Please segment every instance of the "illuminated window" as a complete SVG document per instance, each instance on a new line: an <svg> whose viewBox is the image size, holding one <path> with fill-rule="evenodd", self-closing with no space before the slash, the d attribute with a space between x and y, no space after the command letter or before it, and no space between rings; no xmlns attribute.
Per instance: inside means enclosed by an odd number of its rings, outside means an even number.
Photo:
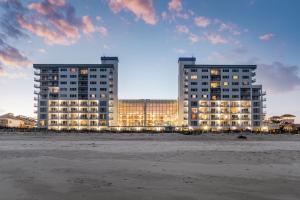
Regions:
<svg viewBox="0 0 300 200"><path fill-rule="evenodd" d="M224 84L223 82L224 86L228 86L228 82L224 82Z"/></svg>
<svg viewBox="0 0 300 200"><path fill-rule="evenodd" d="M81 72L79 73L83 75L88 74L88 70L86 69L81 69L80 71Z"/></svg>
<svg viewBox="0 0 300 200"><path fill-rule="evenodd" d="M197 75L191 75L191 79L194 80L196 80L197 79Z"/></svg>
<svg viewBox="0 0 300 200"><path fill-rule="evenodd" d="M76 72L76 68L70 68L70 72L73 73L75 73Z"/></svg>
<svg viewBox="0 0 300 200"><path fill-rule="evenodd" d="M194 99L197 98L197 95L194 94L190 96Z"/></svg>
<svg viewBox="0 0 300 200"><path fill-rule="evenodd" d="M202 95L202 98L206 98L204 99L208 98L208 95L204 94L206 95Z"/></svg>
<svg viewBox="0 0 300 200"><path fill-rule="evenodd" d="M211 69L211 75L219 75L220 74L218 69Z"/></svg>
<svg viewBox="0 0 300 200"><path fill-rule="evenodd" d="M197 113L197 108L191 108L192 113Z"/></svg>
<svg viewBox="0 0 300 200"><path fill-rule="evenodd" d="M217 96L214 95L210 98L213 100L217 100Z"/></svg>
<svg viewBox="0 0 300 200"><path fill-rule="evenodd" d="M238 75L233 75L233 77L232 77L234 80L238 80L239 76L238 78Z"/></svg>
<svg viewBox="0 0 300 200"><path fill-rule="evenodd" d="M220 83L218 82L211 82L211 88L216 88L220 86Z"/></svg>

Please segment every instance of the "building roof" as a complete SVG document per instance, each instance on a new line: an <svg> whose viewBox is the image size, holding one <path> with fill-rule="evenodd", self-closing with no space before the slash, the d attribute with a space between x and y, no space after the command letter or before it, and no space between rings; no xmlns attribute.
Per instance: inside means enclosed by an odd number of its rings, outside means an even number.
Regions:
<svg viewBox="0 0 300 200"><path fill-rule="evenodd" d="M41 68L58 67L63 68L61 67L65 67L82 68L86 67L89 68L114 68L114 65L110 64L33 64L33 68L37 68L37 69Z"/></svg>
<svg viewBox="0 0 300 200"><path fill-rule="evenodd" d="M111 57L103 56L102 55L101 60L112 60L119 61L118 57Z"/></svg>
<svg viewBox="0 0 300 200"><path fill-rule="evenodd" d="M179 57L178 62L183 61L194 61L195 63L196 59L195 57Z"/></svg>
<svg viewBox="0 0 300 200"><path fill-rule="evenodd" d="M196 64L194 65L184 65L184 68L248 68L255 69L258 67L255 65L227 65L211 64Z"/></svg>

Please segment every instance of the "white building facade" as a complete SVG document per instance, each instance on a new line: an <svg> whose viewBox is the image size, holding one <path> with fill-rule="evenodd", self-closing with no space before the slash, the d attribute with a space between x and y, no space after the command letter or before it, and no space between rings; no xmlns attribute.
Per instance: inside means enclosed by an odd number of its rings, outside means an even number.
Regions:
<svg viewBox="0 0 300 200"><path fill-rule="evenodd" d="M117 125L118 89L118 57L101 57L101 64L34 64L35 73L35 105L37 108L36 112L37 116L37 127L58 130L82 129L99 130L104 127Z"/></svg>
<svg viewBox="0 0 300 200"><path fill-rule="evenodd" d="M264 116L264 96L266 93L262 91L262 85L255 85L255 65L197 65L195 57L185 57L178 60L178 67L179 71L178 76L178 103L179 117L178 122L179 126L188 127L191 129L216 130L232 130L236 129L243 130L258 130L261 128Z"/></svg>

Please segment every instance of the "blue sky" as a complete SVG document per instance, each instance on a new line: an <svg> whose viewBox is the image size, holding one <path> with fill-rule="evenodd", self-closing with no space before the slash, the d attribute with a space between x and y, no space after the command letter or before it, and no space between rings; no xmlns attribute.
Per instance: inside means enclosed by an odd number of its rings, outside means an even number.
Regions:
<svg viewBox="0 0 300 200"><path fill-rule="evenodd" d="M119 69L119 98L177 98L177 60L179 56L196 56L198 64L258 64L257 83L262 83L264 88L267 92L267 115L278 115L289 113L297 115L300 123L300 108L298 103L300 99L299 54L300 27L297 21L299 17L300 1L294 0L178 0L45 0L38 1L30 0L21 1L14 0L0 0L0 14L1 18L0 35L0 113L9 112L33 116L33 76L32 63L100 63L100 56L118 56L120 60Z"/></svg>

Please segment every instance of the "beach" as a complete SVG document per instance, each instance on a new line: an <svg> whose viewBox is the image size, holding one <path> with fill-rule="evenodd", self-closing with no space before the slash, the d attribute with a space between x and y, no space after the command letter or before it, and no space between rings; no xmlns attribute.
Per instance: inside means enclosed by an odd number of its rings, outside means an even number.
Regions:
<svg viewBox="0 0 300 200"><path fill-rule="evenodd" d="M247 140L237 139L238 134L218 134L184 135L172 133L166 134L107 134L79 134L65 133L53 134L31 133L0 133L0 200L51 200L62 199L66 200L107 199L217 199L227 200L238 199L259 199L263 200L272 199L298 200L300 196L300 135L259 135L247 134Z"/></svg>

